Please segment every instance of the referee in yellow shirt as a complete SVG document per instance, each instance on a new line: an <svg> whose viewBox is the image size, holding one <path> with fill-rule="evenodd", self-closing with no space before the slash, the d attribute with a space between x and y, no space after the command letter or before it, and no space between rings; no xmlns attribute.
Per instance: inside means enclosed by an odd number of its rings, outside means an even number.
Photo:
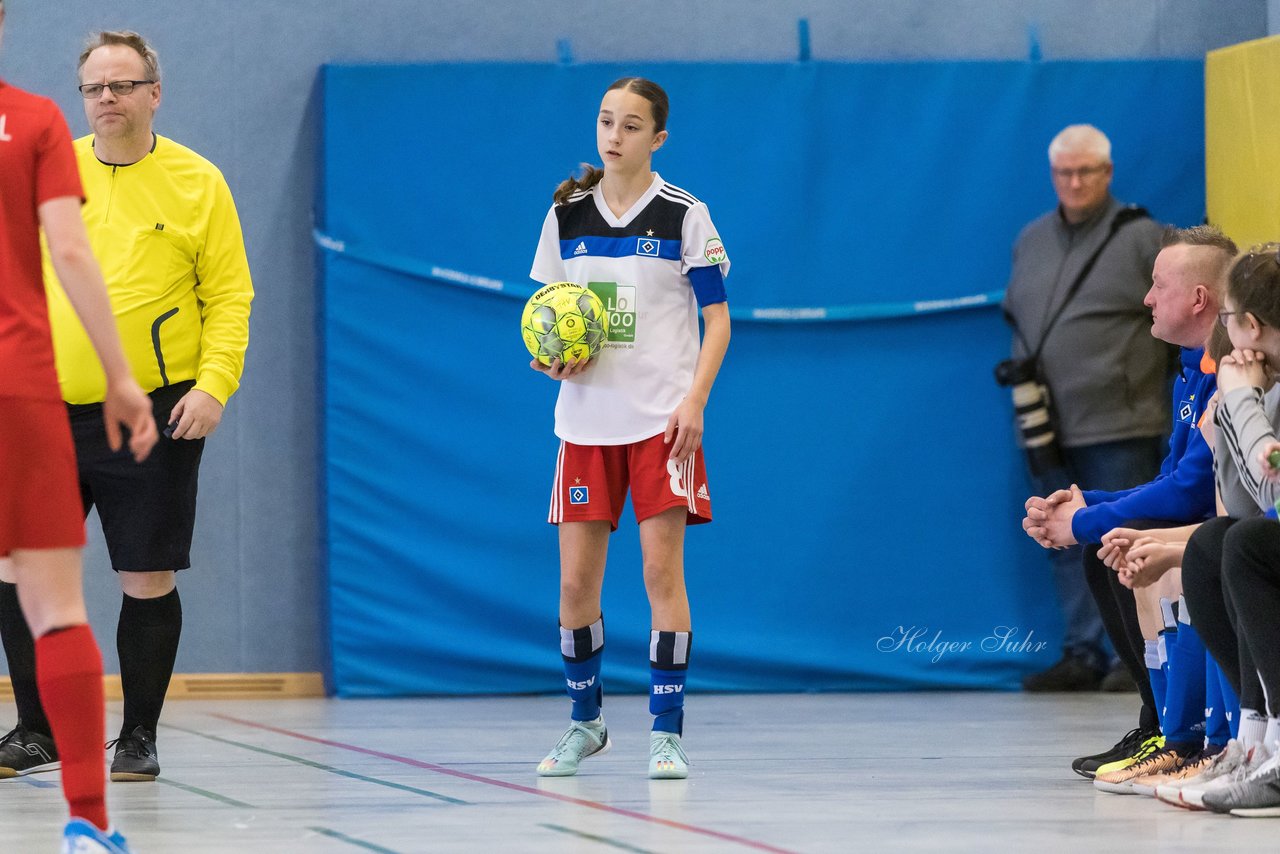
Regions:
<svg viewBox="0 0 1280 854"><path fill-rule="evenodd" d="M135 378L152 399L157 425L165 434L145 463L137 466L127 452L111 452L101 428L105 381L88 339L45 258L57 371L74 434L84 513L97 506L111 560L124 592L116 636L124 698L124 721L111 766L112 781L154 780L160 771L154 735L178 650L182 617L175 572L187 568L196 510L198 469L205 438L218 427L226 402L239 385L247 342L252 286L239 221L231 194L219 170L195 152L153 132L153 118L161 100L160 69L155 51L135 32L102 32L91 38L79 60L80 89L92 134L74 142L86 198L82 213L107 285L120 335ZM0 741L0 778L58 768L57 755L36 687L33 646L7 566L0 570L0 634L8 660L19 718L17 726Z"/></svg>

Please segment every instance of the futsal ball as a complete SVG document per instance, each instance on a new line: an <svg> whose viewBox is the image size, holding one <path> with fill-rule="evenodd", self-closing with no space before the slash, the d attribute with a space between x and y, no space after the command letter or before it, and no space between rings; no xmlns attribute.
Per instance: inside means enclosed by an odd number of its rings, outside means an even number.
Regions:
<svg viewBox="0 0 1280 854"><path fill-rule="evenodd" d="M571 282L555 282L542 287L527 302L523 311L521 323L523 340L530 353L542 364L550 366L555 359L565 362L597 356L607 336L607 316L601 299L588 289Z"/></svg>

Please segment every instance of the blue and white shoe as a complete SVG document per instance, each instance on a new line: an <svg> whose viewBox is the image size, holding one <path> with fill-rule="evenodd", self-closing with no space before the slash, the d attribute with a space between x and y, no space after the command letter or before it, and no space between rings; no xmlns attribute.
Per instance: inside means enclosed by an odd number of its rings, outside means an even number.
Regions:
<svg viewBox="0 0 1280 854"><path fill-rule="evenodd" d="M91 823L83 819L74 818L65 825L61 854L133 854L122 834L114 830L109 833L100 830Z"/></svg>

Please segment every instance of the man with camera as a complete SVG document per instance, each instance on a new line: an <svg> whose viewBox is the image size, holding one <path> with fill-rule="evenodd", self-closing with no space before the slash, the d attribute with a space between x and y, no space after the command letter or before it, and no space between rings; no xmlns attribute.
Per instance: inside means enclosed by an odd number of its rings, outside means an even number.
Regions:
<svg viewBox="0 0 1280 854"><path fill-rule="evenodd" d="M1012 272L1003 307L1013 332L1012 358L997 368L997 381L1011 388L1023 447L1036 495L1047 496L1074 483L1107 492L1150 481L1159 468L1169 417L1167 383L1171 360L1169 346L1151 335L1151 314L1143 304L1163 230L1142 209L1123 205L1109 194L1113 170L1109 139L1091 125L1071 125L1057 134L1047 152L1058 206L1025 227L1014 244ZM1022 684L1027 691L1097 690L1107 672L1106 633L1082 573L1079 547L1051 552L1055 584L1064 616L1065 630L1062 658L1048 670L1028 676ZM1115 690L1133 689L1122 668L1105 680Z"/></svg>

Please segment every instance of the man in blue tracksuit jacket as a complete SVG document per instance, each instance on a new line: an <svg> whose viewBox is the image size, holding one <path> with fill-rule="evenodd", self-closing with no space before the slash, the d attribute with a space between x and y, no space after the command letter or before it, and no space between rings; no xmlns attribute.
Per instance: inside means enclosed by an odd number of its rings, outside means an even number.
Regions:
<svg viewBox="0 0 1280 854"><path fill-rule="evenodd" d="M1116 527L1169 527L1202 521L1215 514L1212 454L1197 425L1216 387L1216 376L1202 370L1203 346L1219 316L1225 274L1236 253L1235 244L1215 229L1204 226L1167 232L1155 263L1152 286L1143 303L1152 310L1152 335L1182 348L1181 368L1173 389L1173 428L1168 456L1163 461L1160 474L1148 483L1120 492L1083 492L1075 485L1045 498L1029 498L1023 526L1029 536L1048 549L1084 543L1084 573L1115 650L1139 688L1143 703L1137 732L1143 736L1159 735L1159 718L1145 662L1145 644L1139 627L1134 596L1098 558L1099 543L1106 533ZM1133 734L1108 751L1076 761L1095 760L1116 753L1115 760L1131 753Z"/></svg>

